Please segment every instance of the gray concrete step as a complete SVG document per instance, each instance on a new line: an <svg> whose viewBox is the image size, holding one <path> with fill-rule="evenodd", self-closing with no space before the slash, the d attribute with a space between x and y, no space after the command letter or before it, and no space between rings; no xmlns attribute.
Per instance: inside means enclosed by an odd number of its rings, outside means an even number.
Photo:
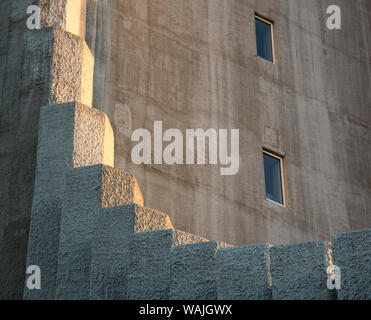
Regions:
<svg viewBox="0 0 371 320"><path fill-rule="evenodd" d="M170 250L170 294L169 298L172 300L217 300L217 281L216 258L218 250L229 247L231 245L216 241L205 242L194 244L172 247Z"/></svg>
<svg viewBox="0 0 371 320"><path fill-rule="evenodd" d="M371 300L371 229L365 229L336 235L332 237L334 263L339 269L340 282L341 286L338 292L338 300Z"/></svg>
<svg viewBox="0 0 371 320"><path fill-rule="evenodd" d="M217 296L218 300L269 300L272 298L271 287L271 279L269 269L269 253L270 245L265 244L260 245L240 246L236 247L222 248L217 251L216 262Z"/></svg>
<svg viewBox="0 0 371 320"><path fill-rule="evenodd" d="M130 250L130 259L128 279L128 289L127 298L130 300L168 300L170 297L170 249L177 246L208 241L201 237L176 230L160 230L156 231L134 234L132 238Z"/></svg>
<svg viewBox="0 0 371 320"><path fill-rule="evenodd" d="M131 242L139 236L146 234L152 234L152 230L173 229L170 219L167 215L149 208L132 204L118 207L106 208L99 209L97 213L97 219L93 233L92 255L91 260L90 291L90 295L91 299L104 299L125 300L127 297L127 278L130 258L138 252L130 252ZM155 242L149 241L147 246L155 246Z"/></svg>
<svg viewBox="0 0 371 320"><path fill-rule="evenodd" d="M127 204L132 204L143 205L143 198L135 177L130 174L108 166L101 165L76 168L67 173L65 190L60 223L60 233L58 259L57 286L57 291L56 296L60 299L86 299L90 298L90 270L92 254L93 237L97 219L100 208L120 206Z"/></svg>
<svg viewBox="0 0 371 320"><path fill-rule="evenodd" d="M313 242L274 246L270 250L270 268L272 280L272 295L274 300L325 300L330 299L330 293L327 287L327 281L328 277L327 270L330 265L332 260L331 251L331 243L324 241Z"/></svg>
<svg viewBox="0 0 371 320"><path fill-rule="evenodd" d="M37 160L30 228L29 245L27 260L27 265L38 265L43 271L44 286L42 290L32 290L25 289L24 299L54 299L55 284L61 214L67 173L74 168L102 163L113 165L113 144L107 143L108 137L113 137L112 129L109 121L105 114L95 109L75 102L56 105L49 105L41 108L37 153Z"/></svg>

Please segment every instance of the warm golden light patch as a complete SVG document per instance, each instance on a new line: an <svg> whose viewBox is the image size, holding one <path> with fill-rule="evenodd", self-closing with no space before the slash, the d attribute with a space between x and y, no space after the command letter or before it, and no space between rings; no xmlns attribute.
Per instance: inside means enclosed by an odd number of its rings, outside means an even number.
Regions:
<svg viewBox="0 0 371 320"><path fill-rule="evenodd" d="M85 39L86 6L86 0L40 0L42 28L51 27L57 27L69 32L80 37L80 38Z"/></svg>
<svg viewBox="0 0 371 320"><path fill-rule="evenodd" d="M86 0L63 0L66 1L66 15L65 30L79 36L83 39L85 38L85 32L86 10Z"/></svg>
<svg viewBox="0 0 371 320"><path fill-rule="evenodd" d="M104 149L103 160L103 164L108 165L114 167L114 135L113 130L111 126L110 121L106 115L105 114L104 134Z"/></svg>
<svg viewBox="0 0 371 320"><path fill-rule="evenodd" d="M94 58L88 46L84 42L83 47L83 55L81 75L81 95L80 99L81 103L89 106L93 106L93 92L94 70Z"/></svg>

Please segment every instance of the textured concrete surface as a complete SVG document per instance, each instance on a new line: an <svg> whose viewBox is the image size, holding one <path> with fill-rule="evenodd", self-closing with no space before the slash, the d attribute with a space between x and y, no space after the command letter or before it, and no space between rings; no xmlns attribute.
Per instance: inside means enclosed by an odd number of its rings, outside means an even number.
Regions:
<svg viewBox="0 0 371 320"><path fill-rule="evenodd" d="M107 166L100 165L86 167L76 168L67 173L66 182L66 186L64 195L60 226L60 237L58 257L57 286L56 299L88 299L90 295L90 276L92 253L93 236L96 223L97 209L102 208L118 206L126 204L132 204L143 205L143 199L135 178L129 174Z"/></svg>
<svg viewBox="0 0 371 320"><path fill-rule="evenodd" d="M94 58L86 44L82 39L70 33L58 28L45 28L47 29L35 30L26 32L24 38L25 43L24 48L25 61L23 65L22 76L22 85L21 90L25 94L27 99L32 99L35 94L41 92L46 91L49 104L55 104L74 101L77 101L90 106L92 105L93 85ZM35 93L32 89L41 90Z"/></svg>
<svg viewBox="0 0 371 320"><path fill-rule="evenodd" d="M80 104L76 104L76 108L74 120L74 128L73 153L72 160L74 168L78 167L89 166L97 164L102 164L113 167L114 165L114 139L111 125L109 120L105 114L93 108Z"/></svg>
<svg viewBox="0 0 371 320"><path fill-rule="evenodd" d="M336 235L332 239L334 264L340 268L341 282L341 288L338 292L338 300L371 300L371 229L367 229Z"/></svg>
<svg viewBox="0 0 371 320"><path fill-rule="evenodd" d="M170 274L171 278L170 289L170 300L217 300L216 269L216 256L218 249L230 246L221 242L213 241L174 247L170 248Z"/></svg>
<svg viewBox="0 0 371 320"><path fill-rule="evenodd" d="M274 300L325 300L330 299L329 291L327 287L327 269L332 260L331 253L331 246L330 242L319 241L315 242L288 245L275 246L270 249L270 267L272 282L272 296Z"/></svg>
<svg viewBox="0 0 371 320"><path fill-rule="evenodd" d="M112 0L108 1L88 1L89 18L86 39L96 58L94 106L104 111L112 121L116 139L115 165L137 176L148 206L170 213L175 228L214 240L220 240L236 245L263 243L280 244L331 239L332 234L371 227L371 192L370 147L371 142L370 85L371 33L371 0L300 0L212 0L158 1ZM240 170L237 176L221 177L217 166L168 166L164 165L136 166L131 163L130 152L134 144L125 133L128 121L122 116L125 105L131 109L132 129L143 128L153 131L153 120L162 120L164 129L177 128L184 132L186 128L240 128ZM262 152L263 147L286 154L288 208L283 208L265 201L264 178ZM278 63L274 65L258 57L256 51L254 16L255 11L274 20L275 24ZM329 30L326 26L328 5L339 5L342 10L342 30Z"/></svg>
<svg viewBox="0 0 371 320"><path fill-rule="evenodd" d="M86 37L85 36L86 5L86 0L38 0L33 3L40 6L41 10L41 15L42 27L48 27L52 26L61 28L82 38Z"/></svg>
<svg viewBox="0 0 371 320"><path fill-rule="evenodd" d="M49 104L79 101L91 105L92 94L93 58L89 50L83 42L74 36L59 29L50 28L36 31L26 30L27 7L37 2L30 0L3 0L0 4L0 157L0 174L1 178L0 193L0 255L2 259L0 266L0 298L21 299L23 295L29 226L34 185L40 108ZM59 24L48 24L54 27Z"/></svg>
<svg viewBox="0 0 371 320"><path fill-rule="evenodd" d="M367 0L302 1L288 0L220 0L152 1L120 0L102 1L88 0L87 41L95 55L94 106L106 112L113 124L116 141L116 166L138 175L148 205L170 213L176 228L212 239L220 239L236 245L267 242L277 244L327 239L333 234L371 226L370 207L370 86L370 21L371 3ZM91 105L91 55L82 42L72 35L55 30L26 31L26 7L38 0L1 0L0 5L0 169L0 257L0 298L22 298L28 234L35 175L39 111L40 106L71 101L79 101ZM239 175L232 177L219 177L218 168L207 166L134 166L130 159L131 144L127 124L152 130L153 120L163 120L165 128L240 128L241 165ZM265 201L261 150L263 146L286 155L289 208L282 208ZM256 56L253 15L255 11L275 20L278 64L272 65ZM73 33L82 36L83 28L78 27L80 1L68 0L72 7L71 16L63 12L67 0L45 1L59 17L52 26L66 26L63 21L70 19ZM326 9L329 4L339 4L342 9L343 30L331 31L326 28ZM70 77L68 70L80 72L82 77ZM127 108L132 111L130 121L124 116ZM61 45L71 46L77 50L60 49ZM60 84L49 87L58 78ZM53 43L51 32L56 35Z"/></svg>
<svg viewBox="0 0 371 320"><path fill-rule="evenodd" d="M106 136L105 131L110 125L107 118L102 112L87 106L74 102L58 105L50 105L41 108L37 158L36 174L27 259L27 265L37 265L42 269L43 283L43 290L29 290L25 287L24 299L47 299L54 298L59 238L59 229L62 204L65 187L66 173L73 168L77 167L104 163L106 159L110 159L106 165L113 164L113 148L111 144L105 145ZM107 129L111 135L112 129Z"/></svg>
<svg viewBox="0 0 371 320"><path fill-rule="evenodd" d="M217 251L216 262L217 296L218 300L269 300L272 298L271 285L271 280L269 270L269 250L270 246L267 244L256 245L236 247L221 249Z"/></svg>
<svg viewBox="0 0 371 320"><path fill-rule="evenodd" d="M133 234L130 249L130 259L128 279L128 285L127 300L169 300L170 296L170 248L177 246L202 242L208 241L206 239L190 234L175 230L161 230L157 231Z"/></svg>
<svg viewBox="0 0 371 320"><path fill-rule="evenodd" d="M155 230L172 228L171 221L167 215L149 208L142 207L137 205L126 205L119 207L98 209L93 238L91 267L90 286L91 299L105 299L122 300L127 298L128 268L130 257L130 246L132 235L138 232L143 232L146 234L150 231ZM152 246L152 243L148 243L147 246ZM156 284L161 286L161 283Z"/></svg>
<svg viewBox="0 0 371 320"><path fill-rule="evenodd" d="M109 121L103 113L90 107L74 102L62 104L45 106L41 108L38 144L36 178L34 197L38 199L54 194L63 195L65 175L67 171L73 168L103 164L109 166L113 166L112 158L113 160L114 151L111 144L105 144L106 140L106 128L110 127ZM107 131L109 136L112 129Z"/></svg>

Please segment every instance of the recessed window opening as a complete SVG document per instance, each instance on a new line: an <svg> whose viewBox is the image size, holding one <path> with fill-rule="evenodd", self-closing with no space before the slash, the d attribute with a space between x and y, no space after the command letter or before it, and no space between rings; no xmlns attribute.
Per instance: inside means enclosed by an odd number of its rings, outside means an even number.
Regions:
<svg viewBox="0 0 371 320"><path fill-rule="evenodd" d="M285 206L285 192L284 179L283 158L274 154L264 150L263 152L264 166L265 187L266 195L266 199L275 203Z"/></svg>
<svg viewBox="0 0 371 320"><path fill-rule="evenodd" d="M258 56L274 63L275 63L275 50L274 31L274 27L273 22L269 21L268 20L257 15L255 15L256 40L257 50L257 54Z"/></svg>

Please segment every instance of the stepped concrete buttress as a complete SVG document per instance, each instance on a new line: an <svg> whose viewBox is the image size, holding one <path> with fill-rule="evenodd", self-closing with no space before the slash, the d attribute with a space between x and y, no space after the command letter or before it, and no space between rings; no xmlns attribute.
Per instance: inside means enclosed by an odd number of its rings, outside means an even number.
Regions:
<svg viewBox="0 0 371 320"><path fill-rule="evenodd" d="M176 230L161 230L157 231L135 234L132 238L130 250L130 259L128 281L128 289L127 298L130 300L170 300L170 249L177 246L208 241L201 237Z"/></svg>
<svg viewBox="0 0 371 320"><path fill-rule="evenodd" d="M330 298L329 291L327 287L327 281L329 276L326 272L332 261L331 252L331 243L323 241L275 246L270 249L270 268L272 280L272 295L274 300L326 300Z"/></svg>
<svg viewBox="0 0 371 320"><path fill-rule="evenodd" d="M65 191L60 223L60 233L58 259L57 284L56 298L61 299L90 299L90 273L92 256L93 238L98 213L97 209L132 204L143 205L143 198L135 177L125 172L103 165L97 165L72 169L67 174Z"/></svg>
<svg viewBox="0 0 371 320"><path fill-rule="evenodd" d="M30 226L27 265L37 265L41 267L43 278L43 287L41 291L35 290L31 291L26 288L24 298L29 299L37 299L54 298L56 272L59 241L60 217L65 189L66 175L69 170L77 167L105 163L113 165L113 134L108 118L101 112L76 102L46 106L41 109L37 158L36 176Z"/></svg>
<svg viewBox="0 0 371 320"><path fill-rule="evenodd" d="M185 299L196 300L235 299L329 299L327 268L335 261L342 273L342 288L337 292L340 299L370 299L369 277L370 273L370 229L334 236L334 260L331 251L331 244L323 241L281 246L260 245L235 248L218 241L208 242L203 238L175 230L166 214L143 207L143 198L136 179L133 175L113 168L114 140L109 120L103 113L89 107L92 103L94 59L84 40L85 30L86 0L41 0L32 2L42 7L42 30L25 31L23 44L24 62L21 69L23 76L20 85L20 99L26 110L20 127L27 127L29 119L37 119L41 107L40 128L22 129L17 139L16 150L38 138L36 169L28 249L27 265L39 265L42 273L42 290L24 290L24 299ZM14 248L14 241L5 237L1 250ZM0 283L8 287L9 280L0 279ZM17 161L24 161L21 153ZM23 168L19 163L15 167Z"/></svg>
<svg viewBox="0 0 371 320"><path fill-rule="evenodd" d="M270 261L269 254L270 245L266 244L257 245L223 248L217 251L216 263L217 273L217 296L218 300L272 300L271 281L269 266Z"/></svg>
<svg viewBox="0 0 371 320"><path fill-rule="evenodd" d="M13 1L1 0L1 54L0 60L4 62L1 67L3 94L1 95L2 109L0 120L2 129L0 140L2 162L0 168L3 181L0 190L0 254L3 262L0 266L0 286L3 290L0 294L0 298L19 299L23 296L31 212L32 212L33 193L36 176L35 172L40 110L41 106L77 101L88 105L92 105L94 59L84 40L84 24L85 0L33 0ZM41 30L28 30L25 25L29 16L27 9L29 5L39 5L41 9Z"/></svg>
<svg viewBox="0 0 371 320"><path fill-rule="evenodd" d="M29 299L104 299L123 300L127 299L212 300L303 299L331 299L327 286L328 268L334 261L342 270L342 289L337 291L341 299L366 299L370 297L369 281L370 261L370 230L363 230L334 236L334 254L330 242L322 241L279 246L259 245L232 247L224 243L215 241L209 242L200 237L175 230L167 214L143 207L143 197L135 177L131 174L101 163L113 164L113 136L109 121L103 113L76 102L43 107L41 111L36 178L28 257L28 264L40 265L42 273L42 290L25 290L24 298Z"/></svg>
<svg viewBox="0 0 371 320"><path fill-rule="evenodd" d="M335 235L332 239L334 264L340 268L341 287L338 291L338 300L371 300L371 229L367 229Z"/></svg>
<svg viewBox="0 0 371 320"><path fill-rule="evenodd" d="M91 259L90 284L90 299L103 299L126 300L127 296L127 285L129 262L131 257L130 246L133 235L138 233L145 234L151 234L151 230L166 229L173 228L170 218L166 214L134 204L116 207L99 209L95 214L97 215L94 229ZM150 262L150 256L142 256L146 259ZM153 246L153 243L145 243L149 247ZM157 283L158 287L163 284ZM140 254L136 251L135 254Z"/></svg>

